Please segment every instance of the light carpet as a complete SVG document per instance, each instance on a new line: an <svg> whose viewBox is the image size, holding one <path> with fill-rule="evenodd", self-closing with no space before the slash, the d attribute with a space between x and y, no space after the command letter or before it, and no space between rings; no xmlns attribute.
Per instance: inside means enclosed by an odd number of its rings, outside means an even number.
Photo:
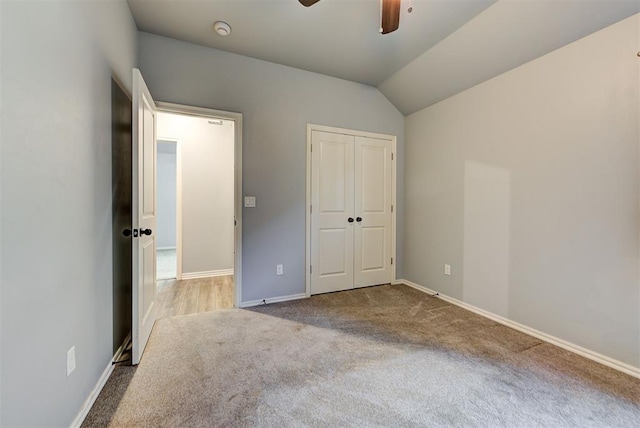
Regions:
<svg viewBox="0 0 640 428"><path fill-rule="evenodd" d="M154 427L259 426L482 426L526 427L533 426L628 427L640 424L640 380L626 375L402 285L390 285L316 296L304 300L263 306L247 310L237 309L158 320L139 367L117 367L87 418L83 426Z"/></svg>

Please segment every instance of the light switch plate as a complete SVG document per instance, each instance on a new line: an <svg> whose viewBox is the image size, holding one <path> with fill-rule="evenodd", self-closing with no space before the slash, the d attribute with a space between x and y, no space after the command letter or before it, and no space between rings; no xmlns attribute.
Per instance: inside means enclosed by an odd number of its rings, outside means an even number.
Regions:
<svg viewBox="0 0 640 428"><path fill-rule="evenodd" d="M256 197L254 196L245 196L244 199L244 206L247 207L255 207L256 205Z"/></svg>
<svg viewBox="0 0 640 428"><path fill-rule="evenodd" d="M72 346L67 352L67 377L71 375L71 374L75 369L76 365L75 356L75 346Z"/></svg>
<svg viewBox="0 0 640 428"><path fill-rule="evenodd" d="M451 266L449 264L445 264L444 267L444 271L445 275L451 275Z"/></svg>

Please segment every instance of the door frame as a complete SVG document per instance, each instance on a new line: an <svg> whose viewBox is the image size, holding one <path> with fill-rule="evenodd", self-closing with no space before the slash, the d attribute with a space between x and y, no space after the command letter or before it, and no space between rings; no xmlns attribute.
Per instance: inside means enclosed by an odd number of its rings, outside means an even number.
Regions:
<svg viewBox="0 0 640 428"><path fill-rule="evenodd" d="M243 117L242 113L232 112L165 102L156 101L158 112L173 113L213 119L221 119L234 121L234 198L235 244L234 267L234 306L239 308L242 300L242 201L242 126Z"/></svg>
<svg viewBox="0 0 640 428"><path fill-rule="evenodd" d="M310 270L311 264L311 196L312 179L311 175L312 159L311 152L312 136L312 132L316 131L360 137L365 137L386 140L390 141L392 146L391 181L392 193L391 197L393 209L391 216L392 225L391 230L392 235L391 242L391 254L393 261L391 268L391 274L390 283L396 282L396 267L397 263L396 250L396 224L397 202L396 198L397 192L397 170L396 166L397 154L397 137L393 135L348 129L308 123L307 125L306 170L306 240L305 249L306 253L305 262L305 291L306 297L311 297L311 274Z"/></svg>
<svg viewBox="0 0 640 428"><path fill-rule="evenodd" d="M176 280L182 280L182 189L182 142L180 138L157 135L156 138L156 153L157 151L157 142L176 144L176 264ZM156 195L158 192L156 188ZM157 257L157 250L156 252L156 259Z"/></svg>

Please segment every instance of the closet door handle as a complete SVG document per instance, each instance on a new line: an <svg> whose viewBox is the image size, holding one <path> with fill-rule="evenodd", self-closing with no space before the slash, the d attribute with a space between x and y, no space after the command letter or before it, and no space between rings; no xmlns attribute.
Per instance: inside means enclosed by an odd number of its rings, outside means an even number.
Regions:
<svg viewBox="0 0 640 428"><path fill-rule="evenodd" d="M349 217L347 221L350 223L353 223L354 221L355 220L351 217Z"/></svg>
<svg viewBox="0 0 640 428"><path fill-rule="evenodd" d="M357 217L356 220L357 222L361 222L362 220L362 218L361 217Z"/></svg>
<svg viewBox="0 0 640 428"><path fill-rule="evenodd" d="M152 234L152 230L150 229L140 229L140 233L141 237L143 235L150 235Z"/></svg>

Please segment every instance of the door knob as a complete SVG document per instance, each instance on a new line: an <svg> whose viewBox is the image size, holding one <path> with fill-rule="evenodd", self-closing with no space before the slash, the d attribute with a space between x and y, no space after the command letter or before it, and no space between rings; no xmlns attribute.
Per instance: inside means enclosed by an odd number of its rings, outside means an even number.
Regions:
<svg viewBox="0 0 640 428"><path fill-rule="evenodd" d="M357 217L356 220L357 222L361 222L362 220L362 218L361 217Z"/></svg>
<svg viewBox="0 0 640 428"><path fill-rule="evenodd" d="M122 234L126 237L128 237L132 235L132 233L131 229L124 229L122 232Z"/></svg>
<svg viewBox="0 0 640 428"><path fill-rule="evenodd" d="M351 217L349 217L347 221L350 223L353 223L354 219Z"/></svg>
<svg viewBox="0 0 640 428"><path fill-rule="evenodd" d="M141 237L143 235L150 235L152 234L152 230L150 229L140 229L140 233Z"/></svg>

